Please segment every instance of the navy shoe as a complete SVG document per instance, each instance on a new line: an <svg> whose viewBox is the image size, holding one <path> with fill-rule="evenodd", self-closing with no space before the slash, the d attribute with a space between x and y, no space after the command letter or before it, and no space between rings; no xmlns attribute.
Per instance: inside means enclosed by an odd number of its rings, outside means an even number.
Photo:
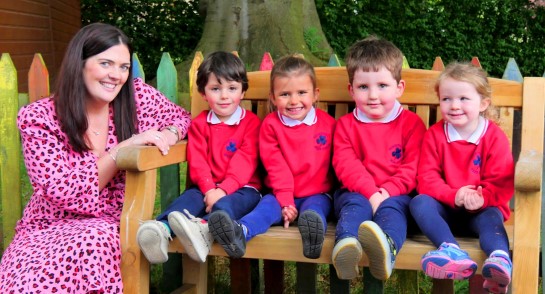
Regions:
<svg viewBox="0 0 545 294"><path fill-rule="evenodd" d="M226 212L219 210L211 213L208 222L209 228L214 238L224 249L229 256L233 258L240 258L245 255L246 241L242 226L237 222L232 220Z"/></svg>

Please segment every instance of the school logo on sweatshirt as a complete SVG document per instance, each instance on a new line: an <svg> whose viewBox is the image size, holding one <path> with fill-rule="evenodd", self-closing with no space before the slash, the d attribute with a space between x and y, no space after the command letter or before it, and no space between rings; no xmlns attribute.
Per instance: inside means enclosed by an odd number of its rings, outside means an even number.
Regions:
<svg viewBox="0 0 545 294"><path fill-rule="evenodd" d="M330 137L328 134L324 133L318 133L314 135L315 147L316 150L329 150L330 148Z"/></svg>
<svg viewBox="0 0 545 294"><path fill-rule="evenodd" d="M482 162L480 153L476 153L474 156L470 165L470 171L475 174L479 174L480 173L480 169Z"/></svg>
<svg viewBox="0 0 545 294"><path fill-rule="evenodd" d="M224 150L224 156L231 158L237 150L237 141L232 139L230 139L227 143Z"/></svg>
<svg viewBox="0 0 545 294"><path fill-rule="evenodd" d="M400 144L394 144L389 148L390 160L391 163L397 163L401 162L403 156L402 147Z"/></svg>

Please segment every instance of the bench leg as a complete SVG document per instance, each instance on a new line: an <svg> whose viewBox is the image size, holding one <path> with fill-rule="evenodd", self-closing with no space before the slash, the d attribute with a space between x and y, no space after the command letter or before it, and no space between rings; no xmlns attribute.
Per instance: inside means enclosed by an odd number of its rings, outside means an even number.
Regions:
<svg viewBox="0 0 545 294"><path fill-rule="evenodd" d="M489 292L483 289L484 278L481 276L483 275L476 275L469 279L469 292L472 294L484 294Z"/></svg>
<svg viewBox="0 0 545 294"><path fill-rule="evenodd" d="M231 293L252 293L251 272L251 266L250 259L234 258L230 258L230 269L231 289Z"/></svg>
<svg viewBox="0 0 545 294"><path fill-rule="evenodd" d="M330 293L333 294L348 294L350 291L350 281L348 280L343 280L339 279L336 273L335 267L331 264L329 265L330 279Z"/></svg>
<svg viewBox="0 0 545 294"><path fill-rule="evenodd" d="M264 267L264 275L265 285L264 294L282 294L284 289L284 261L268 260L263 260Z"/></svg>
<svg viewBox="0 0 545 294"><path fill-rule="evenodd" d="M432 293L435 294L454 294L454 285L453 280L445 279L433 279Z"/></svg>
<svg viewBox="0 0 545 294"><path fill-rule="evenodd" d="M317 264L313 263L309 263L298 262L296 263L297 279L297 293L306 293L311 294L316 293L317 283Z"/></svg>
<svg viewBox="0 0 545 294"><path fill-rule="evenodd" d="M364 293L367 294L383 293L384 288L383 281L381 281L373 277L368 267L364 267L363 270L363 283Z"/></svg>
<svg viewBox="0 0 545 294"><path fill-rule="evenodd" d="M184 254L182 258L183 268L183 281L184 285L189 284L195 285L196 290L196 294L207 294L207 286L208 262L202 263L194 261L186 255Z"/></svg>

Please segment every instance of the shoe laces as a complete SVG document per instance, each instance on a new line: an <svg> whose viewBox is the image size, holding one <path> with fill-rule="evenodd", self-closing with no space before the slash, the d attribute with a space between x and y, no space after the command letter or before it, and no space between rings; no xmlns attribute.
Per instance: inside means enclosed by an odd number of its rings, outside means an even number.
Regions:
<svg viewBox="0 0 545 294"><path fill-rule="evenodd" d="M390 248L390 252L391 252L394 258L393 257L392 261L396 259L395 258L397 254L397 250L394 242L388 234L384 233L388 242Z"/></svg>
<svg viewBox="0 0 545 294"><path fill-rule="evenodd" d="M145 223L150 221L158 225L163 233L163 237L164 236L170 241L172 241L173 240L171 235L170 233L165 226L165 224L159 221L155 220L141 220L140 218L139 223L140 226Z"/></svg>

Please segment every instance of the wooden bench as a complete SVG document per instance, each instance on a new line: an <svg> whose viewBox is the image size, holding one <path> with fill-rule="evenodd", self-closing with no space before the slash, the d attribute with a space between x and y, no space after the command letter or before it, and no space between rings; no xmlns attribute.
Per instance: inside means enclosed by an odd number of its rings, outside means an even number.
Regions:
<svg viewBox="0 0 545 294"><path fill-rule="evenodd" d="M499 110L501 120L500 125L512 142L517 163L515 180L514 213L506 224L513 256L513 277L511 287L512 293L538 293L540 233L545 103L545 78L525 78L523 83L491 78L493 93L493 103ZM179 142L165 157L154 147L124 148L118 154L118 167L127 170L126 192L121 224L122 269L125 293L147 293L149 286L149 264L140 251L136 241L136 233L141 220L151 219L155 197L157 168L186 160L186 142ZM334 226L330 225L320 258L312 260L303 257L300 233L294 226L287 230L280 227L273 227L266 233L256 237L248 243L245 258L331 264L331 254L334 244ZM406 108L416 112L428 127L441 118L437 108L438 100L433 88L438 71L411 69L403 69L402 77L406 82L406 90L400 101ZM344 67L317 67L316 71L320 96L317 106L338 118L353 109L354 104L347 90L348 77ZM242 105L263 117L268 113L269 71L248 72L250 86ZM397 256L395 270L411 270L416 280L416 271L421 270L420 261L422 255L435 247L423 236L410 236ZM183 289L189 289L191 293L206 293L207 279L207 265L194 262L188 258L183 258ZM477 238L459 238L460 244L481 267L486 257L480 248ZM191 113L194 117L208 106L194 88L192 95ZM452 292L452 282L447 280L435 280L434 292L447 291L442 293ZM210 256L227 256L219 244L214 244ZM184 252L177 240L170 243L169 252ZM368 261L364 255L359 265L367 267ZM482 286L482 280L477 279L476 288Z"/></svg>

